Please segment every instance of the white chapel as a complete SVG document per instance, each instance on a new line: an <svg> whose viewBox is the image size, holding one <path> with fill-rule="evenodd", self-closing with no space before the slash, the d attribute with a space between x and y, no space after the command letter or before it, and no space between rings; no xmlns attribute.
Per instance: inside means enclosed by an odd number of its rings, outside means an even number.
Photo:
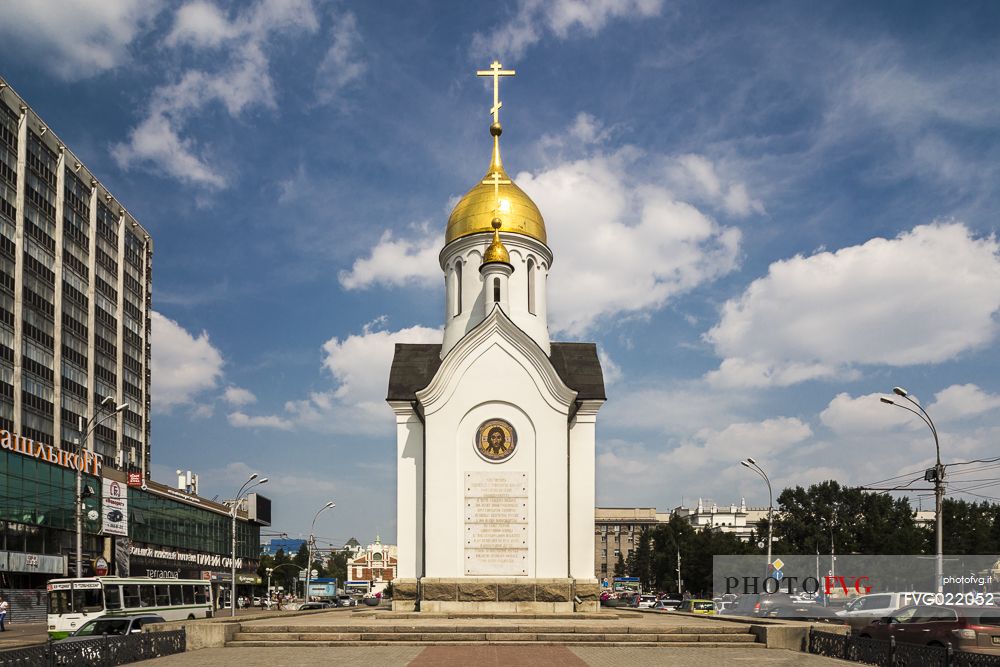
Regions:
<svg viewBox="0 0 1000 667"><path fill-rule="evenodd" d="M595 433L597 412L606 399L602 373L595 344L550 342L547 321L546 281L555 256L548 245L544 220L535 203L508 177L501 159L499 77L514 75L496 62L478 75L493 78L492 153L486 175L463 196L450 215L439 260L446 289L445 327L441 344L396 344L386 399L395 413L397 428L397 524L398 566L393 609L431 611L565 612L597 609L599 592L594 573Z"/></svg>

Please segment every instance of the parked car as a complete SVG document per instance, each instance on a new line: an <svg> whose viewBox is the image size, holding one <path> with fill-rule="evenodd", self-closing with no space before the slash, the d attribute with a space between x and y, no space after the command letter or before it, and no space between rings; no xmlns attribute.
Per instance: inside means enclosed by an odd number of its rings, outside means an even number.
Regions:
<svg viewBox="0 0 1000 667"><path fill-rule="evenodd" d="M883 618L875 620L859 633L861 637L886 640L893 638L898 642L912 643L935 646L946 646L950 643L955 650L1000 656L1000 610L995 607L961 607L930 605L912 605L903 608Z"/></svg>
<svg viewBox="0 0 1000 667"><path fill-rule="evenodd" d="M151 623L162 623L165 619L156 615L136 615L134 616L105 616L94 619L83 624L73 633L60 641L67 642L105 635L125 635L140 632L143 625Z"/></svg>
<svg viewBox="0 0 1000 667"><path fill-rule="evenodd" d="M917 604L923 599L925 593L911 593L887 592L885 593L875 593L861 596L849 601L843 609L837 612L837 615L845 619L851 626L853 631L859 631L870 624L874 620L883 618L904 607ZM934 599L929 597L928 601Z"/></svg>
<svg viewBox="0 0 1000 667"><path fill-rule="evenodd" d="M734 616L767 616L768 612L776 606L790 606L796 604L789 594L780 592L770 594L751 594L739 596L732 604L724 610L723 615Z"/></svg>
<svg viewBox="0 0 1000 667"><path fill-rule="evenodd" d="M321 602L313 601L311 602L306 602L297 608L300 611L305 610L329 609L332 605L326 602Z"/></svg>
<svg viewBox="0 0 1000 667"><path fill-rule="evenodd" d="M771 606L762 616L794 620L829 623L843 626L847 624L845 619L837 615L836 611L812 602L803 603L797 600L790 604L779 604Z"/></svg>
<svg viewBox="0 0 1000 667"><path fill-rule="evenodd" d="M681 604L681 600L663 598L659 600L653 605L652 609L668 610L672 611L677 609Z"/></svg>
<svg viewBox="0 0 1000 667"><path fill-rule="evenodd" d="M681 602L681 604L677 607L677 611L682 612L686 612L701 615L715 615L716 611L714 601L701 599L689 599Z"/></svg>

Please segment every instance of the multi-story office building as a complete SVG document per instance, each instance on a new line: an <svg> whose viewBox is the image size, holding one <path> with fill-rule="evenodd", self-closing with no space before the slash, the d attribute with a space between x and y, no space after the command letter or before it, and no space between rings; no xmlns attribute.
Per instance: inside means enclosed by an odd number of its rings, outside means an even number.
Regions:
<svg viewBox="0 0 1000 667"><path fill-rule="evenodd" d="M128 408L95 427L83 446L102 456L105 467L141 471L143 480L149 477L150 443L150 328L152 241L150 236L20 96L0 78L0 428L64 450L74 450L83 435L79 427L107 407L101 404L108 397Z"/></svg>
<svg viewBox="0 0 1000 667"><path fill-rule="evenodd" d="M595 508L595 575L598 581L611 580L620 555L623 561L627 559L635 547L643 530L655 526L658 522L656 508Z"/></svg>

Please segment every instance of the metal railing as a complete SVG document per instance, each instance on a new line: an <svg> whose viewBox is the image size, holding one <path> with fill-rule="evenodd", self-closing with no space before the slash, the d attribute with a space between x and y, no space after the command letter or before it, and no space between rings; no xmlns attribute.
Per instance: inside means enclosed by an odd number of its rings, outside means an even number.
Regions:
<svg viewBox="0 0 1000 667"><path fill-rule="evenodd" d="M114 667L144 660L184 652L186 640L185 629L147 633L135 633L121 636L107 635L79 641L52 641L34 646L0 650L0 667Z"/></svg>
<svg viewBox="0 0 1000 667"><path fill-rule="evenodd" d="M810 629L806 648L809 653L883 667L1000 667L1000 655L990 655L954 650L950 643L946 646L929 646L898 642L893 638L887 641L823 632Z"/></svg>

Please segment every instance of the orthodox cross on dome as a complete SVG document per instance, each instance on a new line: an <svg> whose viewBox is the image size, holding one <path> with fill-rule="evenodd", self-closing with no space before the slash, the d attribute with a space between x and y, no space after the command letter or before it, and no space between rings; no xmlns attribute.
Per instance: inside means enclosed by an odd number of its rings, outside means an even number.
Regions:
<svg viewBox="0 0 1000 667"><path fill-rule="evenodd" d="M506 185L511 184L511 180L503 178L501 178L501 173L495 170L490 173L488 178L482 181L483 184L488 185L493 185L495 197L497 200L497 206L500 207L499 196L499 185Z"/></svg>
<svg viewBox="0 0 1000 667"><path fill-rule="evenodd" d="M489 70L477 70L477 76L488 76L493 78L493 106L490 111L493 116L493 123L499 123L499 113L502 103L499 98L499 78L502 76L515 76L515 70L503 70L499 61L494 61L491 65Z"/></svg>

